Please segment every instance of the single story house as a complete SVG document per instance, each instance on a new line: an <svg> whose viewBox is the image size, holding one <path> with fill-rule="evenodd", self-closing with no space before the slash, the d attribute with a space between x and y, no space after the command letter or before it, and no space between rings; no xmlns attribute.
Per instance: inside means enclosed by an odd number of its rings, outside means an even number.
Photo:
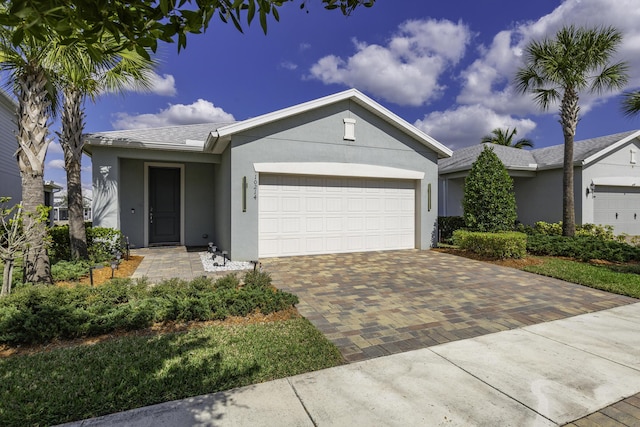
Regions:
<svg viewBox="0 0 640 427"><path fill-rule="evenodd" d="M211 242L235 260L254 260L267 257L411 248L427 249L435 242L437 217L437 161L451 155L451 150L355 89L345 91L236 123L214 123L95 133L86 136L85 152L92 157L93 177L93 220L95 225L119 228L136 247L168 244L202 246Z"/></svg>
<svg viewBox="0 0 640 427"><path fill-rule="evenodd" d="M12 197L11 204L19 203L22 197L21 192L21 179L20 172L15 153L17 150L16 134L17 130L16 117L17 106L14 100L7 95L4 91L0 90L0 197Z"/></svg>
<svg viewBox="0 0 640 427"><path fill-rule="evenodd" d="M611 135L574 142L574 191L576 224L592 223L613 226L615 234L640 235L640 144L640 129ZM562 220L562 181L564 148L563 144L543 148L528 150L490 144L513 179L519 221L531 225L537 221L557 222ZM439 213L442 217L463 215L462 202L465 178L485 144L477 144L455 151L450 158L444 158L439 161Z"/></svg>

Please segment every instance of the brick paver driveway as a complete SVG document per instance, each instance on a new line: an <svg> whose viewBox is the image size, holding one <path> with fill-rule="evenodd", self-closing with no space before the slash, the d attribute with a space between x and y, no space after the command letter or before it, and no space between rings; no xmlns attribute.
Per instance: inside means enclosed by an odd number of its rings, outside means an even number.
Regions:
<svg viewBox="0 0 640 427"><path fill-rule="evenodd" d="M548 321L636 302L638 300L508 268L432 251L407 250L265 259L263 263L265 270L271 273L275 287L297 294L300 299L298 310L337 345L348 362L361 360Z"/></svg>

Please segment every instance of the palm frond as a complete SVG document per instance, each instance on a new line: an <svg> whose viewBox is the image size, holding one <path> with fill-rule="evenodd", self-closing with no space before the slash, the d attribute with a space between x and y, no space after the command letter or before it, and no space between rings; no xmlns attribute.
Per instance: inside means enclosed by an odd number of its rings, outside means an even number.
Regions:
<svg viewBox="0 0 640 427"><path fill-rule="evenodd" d="M623 94L622 110L625 115L630 116L634 116L640 112L640 90L636 90L638 91L627 92Z"/></svg>

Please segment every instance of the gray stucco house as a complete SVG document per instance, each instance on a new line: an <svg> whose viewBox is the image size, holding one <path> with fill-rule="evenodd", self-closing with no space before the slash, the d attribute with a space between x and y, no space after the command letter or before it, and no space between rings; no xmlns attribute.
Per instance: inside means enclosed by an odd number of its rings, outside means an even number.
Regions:
<svg viewBox="0 0 640 427"><path fill-rule="evenodd" d="M574 192L576 224L592 223L613 226L615 234L640 235L640 129L606 136L574 142ZM489 144L504 164L513 180L518 212L518 219L525 224L532 224L538 221L557 222L562 220L562 190L563 144L532 150L525 150ZM439 214L443 216L463 215L462 202L465 178L483 147L482 143L455 151L450 158L441 159L439 163Z"/></svg>
<svg viewBox="0 0 640 427"><path fill-rule="evenodd" d="M16 113L17 105L7 94L0 90L0 196L7 196L12 198L11 204L21 201L21 181L20 172L15 154L17 149L16 136L17 127L16 122Z"/></svg>
<svg viewBox="0 0 640 427"><path fill-rule="evenodd" d="M150 129L104 132L87 135L85 150L93 159L93 219L95 225L119 228L136 247L166 244L201 246L212 242L235 260L253 260L264 257L411 248L428 249L436 237L438 160L451 155L451 150L358 91L353 89L250 119L233 123L211 123Z"/></svg>

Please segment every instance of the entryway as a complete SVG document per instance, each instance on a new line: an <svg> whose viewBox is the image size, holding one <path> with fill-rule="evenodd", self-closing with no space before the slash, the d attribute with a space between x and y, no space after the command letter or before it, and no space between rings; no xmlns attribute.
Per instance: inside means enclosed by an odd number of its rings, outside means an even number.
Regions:
<svg viewBox="0 0 640 427"><path fill-rule="evenodd" d="M149 245L173 245L180 244L181 240L181 169L178 167L165 167L149 166L148 171L148 241Z"/></svg>

